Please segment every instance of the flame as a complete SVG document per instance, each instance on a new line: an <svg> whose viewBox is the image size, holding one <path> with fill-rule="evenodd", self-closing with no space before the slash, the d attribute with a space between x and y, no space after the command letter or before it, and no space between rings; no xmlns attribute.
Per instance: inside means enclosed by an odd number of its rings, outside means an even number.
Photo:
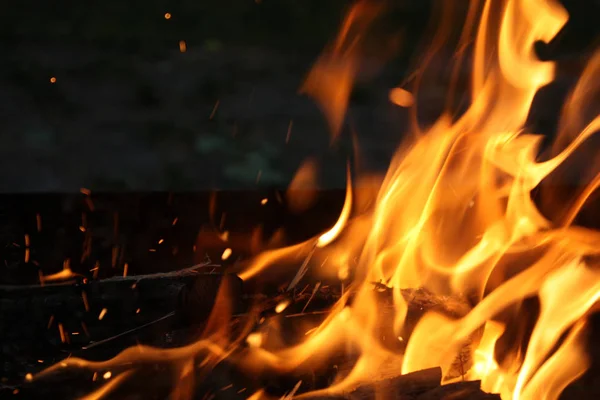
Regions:
<svg viewBox="0 0 600 400"><path fill-rule="evenodd" d="M469 348L469 361L459 375L481 380L484 391L500 393L504 400L557 399L564 388L584 373L589 364L584 345L587 319L600 301L600 232L575 224L576 218L600 184L600 176L593 162L583 188L562 207L557 219L545 216L531 195L534 190L559 176L563 168L585 149L585 142L600 129L600 115L580 112L600 90L595 79L600 68L600 55L595 55L565 106L558 138L547 160L538 160L542 137L528 131L525 124L537 90L554 79L555 63L537 59L534 50L535 41L550 42L569 19L567 13L556 1L528 0L471 2L458 47L457 66L467 49L473 53L469 108L457 116L450 105L426 130L412 123L410 139L399 148L372 202L353 192L349 167L345 203L335 226L320 235L295 245L261 252L239 274L243 280L280 279L292 289L307 270L343 281L342 295L320 323L298 326L302 339L290 345L281 324L294 301L279 298L272 317L258 318L252 305L242 328L233 332L228 324L231 310L227 285L222 288L204 333L197 342L177 348L157 349L144 346L131 347L112 360L99 362L68 358L67 366L98 370L130 365L132 371L146 363L171 362L179 367L178 379L188 380L190 363L202 356L201 375L226 358L244 372L258 377L274 373L290 373L304 367L318 368L343 351L354 361L350 369L341 373L331 386L311 394L338 393L365 382L440 366L446 383L455 379L454 362ZM362 39L382 8L361 0L349 12L336 41L319 59L301 89L315 98L327 116L334 139L340 133L362 51ZM391 100L416 112L419 90L426 80L419 77L411 90L390 92ZM407 298L404 289L419 289L440 307L414 311L414 298ZM442 21L431 51L425 54L424 70L450 33L451 21ZM457 91L458 67L452 68L449 96ZM266 398L265 388L254 388L252 398ZM531 303L538 301L539 312L531 310ZM322 288L320 280L309 300ZM57 365L43 372L42 376L58 369ZM395 342L391 346L381 331Z"/></svg>
<svg viewBox="0 0 600 400"><path fill-rule="evenodd" d="M40 281L42 284L46 282L62 281L75 278L82 275L72 272L70 265L70 260L66 259L63 263L63 269L59 272L45 276L40 273Z"/></svg>
<svg viewBox="0 0 600 400"><path fill-rule="evenodd" d="M328 120L333 139L337 138L342 127L354 79L358 71L360 58L363 50L363 36L365 31L370 28L376 18L380 14L381 6L376 3L367 1L359 1L353 5L348 13L341 29L329 52L323 53L310 72L300 90L314 98L321 108Z"/></svg>
<svg viewBox="0 0 600 400"><path fill-rule="evenodd" d="M347 223L348 219L349 219L352 207L352 193L351 178L350 169L348 166L347 173L347 182L346 197L344 205L339 218L334 226L328 231L322 234L318 239L316 245L318 247L324 247L328 245L337 238Z"/></svg>

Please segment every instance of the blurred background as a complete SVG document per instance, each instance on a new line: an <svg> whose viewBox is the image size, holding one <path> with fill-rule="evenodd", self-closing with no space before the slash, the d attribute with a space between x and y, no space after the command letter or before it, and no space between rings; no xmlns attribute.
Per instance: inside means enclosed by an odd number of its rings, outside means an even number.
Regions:
<svg viewBox="0 0 600 400"><path fill-rule="evenodd" d="M337 144L331 147L326 121L311 99L298 94L298 88L321 51L334 37L351 2L347 0L224 0L211 2L194 0L92 1L58 0L48 1L23 0L8 2L2 6L0 82L0 115L3 123L0 135L0 192L76 192L82 187L107 191L138 191L232 189L263 187L286 187L301 162L312 156L318 163L319 184L324 188L344 187L344 164L351 150L350 130L357 135L367 170L384 171L405 129L408 112L389 103L388 90L407 81L419 56L430 43L427 33L436 25L436 3L430 0L390 0L387 21L371 44L381 46L364 65L366 72L353 91L347 125ZM561 59L560 93L567 91L598 39L597 25L592 15L600 15L600 1L563 1L572 18L553 45L541 50L547 58ZM435 104L443 101L443 92L432 83L421 93L425 123L436 115ZM533 120L541 128L551 131L560 101L542 106ZM436 61L442 69L447 53ZM383 48L388 49L386 57L382 59Z"/></svg>

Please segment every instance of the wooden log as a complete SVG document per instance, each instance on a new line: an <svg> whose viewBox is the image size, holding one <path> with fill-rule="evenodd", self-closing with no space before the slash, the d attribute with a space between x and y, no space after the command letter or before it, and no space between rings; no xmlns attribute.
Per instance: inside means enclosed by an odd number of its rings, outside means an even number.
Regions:
<svg viewBox="0 0 600 400"><path fill-rule="evenodd" d="M443 400L458 399L481 400L499 400L501 399L500 395L487 393L482 391L480 386L481 382L479 381L463 381L437 387L421 394L414 400Z"/></svg>
<svg viewBox="0 0 600 400"><path fill-rule="evenodd" d="M440 386L442 377L442 373L441 368L437 367L422 370L362 385L348 394L348 399L371 399L380 396L377 398L396 399L424 392Z"/></svg>

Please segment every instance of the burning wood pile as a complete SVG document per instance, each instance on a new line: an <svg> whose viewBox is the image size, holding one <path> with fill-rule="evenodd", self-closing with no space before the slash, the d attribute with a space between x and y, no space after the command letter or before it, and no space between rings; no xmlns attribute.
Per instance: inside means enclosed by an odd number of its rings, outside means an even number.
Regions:
<svg viewBox="0 0 600 400"><path fill-rule="evenodd" d="M538 41L549 42L569 19L559 3L537 0L472 1L461 21L462 34L451 36L451 22L444 20L417 74L389 98L400 106L411 108L413 136L399 150L375 192L369 191L356 163L349 163L345 201L336 223L317 237L285 247L276 235L261 253L232 267L227 275L204 270L210 263L173 274L51 284L29 288L3 288L3 306L13 318L33 314L38 321L61 312L60 341L80 345L59 362L35 375L26 375L26 384L13 390L43 395L56 377L76 377L68 389L87 398L291 398L498 399L557 399L566 387L583 375L591 363L585 344L591 318L600 299L599 231L577 224L577 218L600 184L596 156L581 164L580 157L589 156L588 139L600 129L600 117L586 119L598 90L599 55L592 58L564 108L558 139L540 162L541 137L527 131L526 121L536 91L554 79L554 62L539 60L533 48ZM316 99L330 123L333 142L341 135L352 84L360 75L369 35L386 8L379 2L359 1L351 8L337 38L315 64L301 90ZM418 125L419 89L426 83L436 51L450 43L456 50L452 66L441 71L449 85L449 104L436 122L426 129ZM551 184L565 176L567 167L583 169L587 180L551 219L543 214L533 194L552 195ZM456 86L464 60L471 60L469 108L454 106ZM131 332L149 331L145 344L132 343ZM109 332L102 322L111 318L119 332ZM77 315L78 327L66 326L70 315ZM74 278L67 266L57 279ZM93 343L78 338L83 336L104 337ZM228 247L221 259L228 259L234 250ZM226 243L229 235L219 231L219 238ZM132 315L138 315L135 326L128 325ZM15 324L15 337L25 333Z"/></svg>

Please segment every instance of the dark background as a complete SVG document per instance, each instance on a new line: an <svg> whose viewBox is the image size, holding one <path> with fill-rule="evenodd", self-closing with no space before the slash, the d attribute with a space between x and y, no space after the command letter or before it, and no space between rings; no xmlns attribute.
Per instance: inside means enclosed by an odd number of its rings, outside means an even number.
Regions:
<svg viewBox="0 0 600 400"><path fill-rule="evenodd" d="M302 161L311 156L320 161L320 185L325 188L344 187L344 162L351 150L348 132L331 148L326 123L313 101L296 93L306 74L323 47L333 38L351 2L346 0L310 0L134 1L16 0L3 3L0 31L0 119L0 192L76 192L81 186L94 190L131 191L233 189L276 186L285 187ZM377 74L359 83L353 94L349 120L357 133L368 170L385 171L390 156L406 129L407 111L389 104L387 90L403 82L430 41L425 32L435 27L438 9L432 0L394 0L388 2L387 34L392 32L402 38L395 54ZM539 46L543 57L560 60L560 79L556 89L536 106L532 122L538 130L552 132L561 101L598 42L596 17L600 12L600 1L563 1L572 18L551 46ZM432 83L420 94L425 110L421 118L430 122L436 115L434 104L441 103L441 89ZM441 55L436 68L443 68L450 53ZM187 53L179 53L179 40L187 43ZM293 120L289 144L286 140L289 123ZM164 13L172 13L172 19L165 20ZM216 101L220 104L210 120ZM466 1L455 3L460 7L466 6Z"/></svg>

